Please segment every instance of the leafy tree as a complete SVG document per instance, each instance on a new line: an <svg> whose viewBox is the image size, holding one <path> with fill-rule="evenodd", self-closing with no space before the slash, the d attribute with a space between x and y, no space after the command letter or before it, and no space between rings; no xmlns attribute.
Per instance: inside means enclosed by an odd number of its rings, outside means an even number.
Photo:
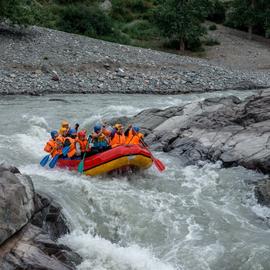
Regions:
<svg viewBox="0 0 270 270"><path fill-rule="evenodd" d="M93 6L89 7L83 4L72 4L64 7L60 14L59 27L62 30L68 32L87 35L93 37L106 35L112 33L112 23L109 17L102 11L97 7Z"/></svg>
<svg viewBox="0 0 270 270"><path fill-rule="evenodd" d="M234 0L230 9L228 13L227 22L228 26L239 27L243 27L248 29L249 39L252 39L252 35L255 29L263 29L260 32L264 31L266 37L269 35L270 27L270 0Z"/></svg>
<svg viewBox="0 0 270 270"><path fill-rule="evenodd" d="M34 19L32 11L33 3L31 0L0 0L0 21L8 20L12 23L14 24L25 25L33 23Z"/></svg>
<svg viewBox="0 0 270 270"><path fill-rule="evenodd" d="M156 22L165 37L167 37L171 39L175 39L179 41L179 48L181 51L185 50L186 44L193 43L198 43L200 37L204 34L206 30L201 24L208 15L209 4L210 4L208 0L167 0L163 1L160 1L158 7L156 11Z"/></svg>

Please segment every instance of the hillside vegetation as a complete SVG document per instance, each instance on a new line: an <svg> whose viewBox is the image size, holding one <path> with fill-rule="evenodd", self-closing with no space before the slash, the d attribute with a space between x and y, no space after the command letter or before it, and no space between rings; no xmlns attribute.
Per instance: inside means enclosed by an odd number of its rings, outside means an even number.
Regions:
<svg viewBox="0 0 270 270"><path fill-rule="evenodd" d="M217 40L210 40L205 37L207 30L216 30L216 25L212 24L208 29L204 26L203 22L207 19L217 23L224 23L229 26L238 28L242 30L248 30L251 38L253 32L269 37L270 33L270 5L269 0L233 0L229 1L211 0L117 0L106 1L88 0L0 0L0 19L16 24L23 25L36 25L88 36L114 42L157 49L187 50L202 50L203 45L209 46L218 44Z"/></svg>

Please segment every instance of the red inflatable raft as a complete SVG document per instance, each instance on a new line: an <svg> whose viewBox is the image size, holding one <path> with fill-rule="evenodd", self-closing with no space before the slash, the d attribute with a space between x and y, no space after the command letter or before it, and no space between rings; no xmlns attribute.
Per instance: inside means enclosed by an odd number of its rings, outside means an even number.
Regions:
<svg viewBox="0 0 270 270"><path fill-rule="evenodd" d="M85 158L84 164L84 168L83 172L84 174L92 176L107 173L114 171L122 171L128 169L141 169L143 170L149 168L152 164L152 160L150 152L145 148L139 145L122 145L124 146L119 146L101 153L96 154L92 156ZM78 170L78 166L81 160L58 159L57 166L61 168L67 168L71 170Z"/></svg>

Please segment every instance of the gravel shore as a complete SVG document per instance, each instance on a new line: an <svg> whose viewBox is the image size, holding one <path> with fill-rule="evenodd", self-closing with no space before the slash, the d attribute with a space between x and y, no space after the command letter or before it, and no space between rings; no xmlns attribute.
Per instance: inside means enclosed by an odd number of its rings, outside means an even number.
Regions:
<svg viewBox="0 0 270 270"><path fill-rule="evenodd" d="M212 64L211 61L161 52L148 49L144 49L107 42L86 37L38 27L32 27L23 34L15 34L1 27L0 38L1 49L0 54L0 94L4 95L21 94L39 95L51 93L111 93L176 94L195 92L220 91L228 89L257 89L270 87L270 75L262 71L241 71Z"/></svg>

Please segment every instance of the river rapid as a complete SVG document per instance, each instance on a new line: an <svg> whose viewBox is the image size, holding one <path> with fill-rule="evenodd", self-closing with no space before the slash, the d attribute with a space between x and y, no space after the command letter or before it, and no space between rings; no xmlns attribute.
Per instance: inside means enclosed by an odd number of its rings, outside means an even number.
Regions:
<svg viewBox="0 0 270 270"><path fill-rule="evenodd" d="M165 153L153 153L166 164L167 170L161 174L153 167L139 174L117 177L88 177L63 170L39 167L39 161L45 154L43 150L44 144L49 138L49 130L59 128L61 120L66 119L72 124L79 122L82 128L89 128L97 121L124 115L131 116L147 108L161 108L195 102L207 97L221 96L233 94L241 98L251 95L252 91L241 92L231 91L224 93L214 93L198 95L161 96L145 95L55 95L41 97L19 96L0 97L0 160L18 167L22 173L30 175L34 183L36 190L47 193L63 206L63 210L72 232L59 240L73 249L83 257L83 262L77 268L83 270L93 269L98 270L162 270L183 269L187 270L226 269L270 269L270 253L269 242L270 232L268 221L270 210L257 204L253 194L253 187L250 182L263 178L261 174L240 167L224 168L218 163L202 162L196 166L182 166L178 159Z"/></svg>

